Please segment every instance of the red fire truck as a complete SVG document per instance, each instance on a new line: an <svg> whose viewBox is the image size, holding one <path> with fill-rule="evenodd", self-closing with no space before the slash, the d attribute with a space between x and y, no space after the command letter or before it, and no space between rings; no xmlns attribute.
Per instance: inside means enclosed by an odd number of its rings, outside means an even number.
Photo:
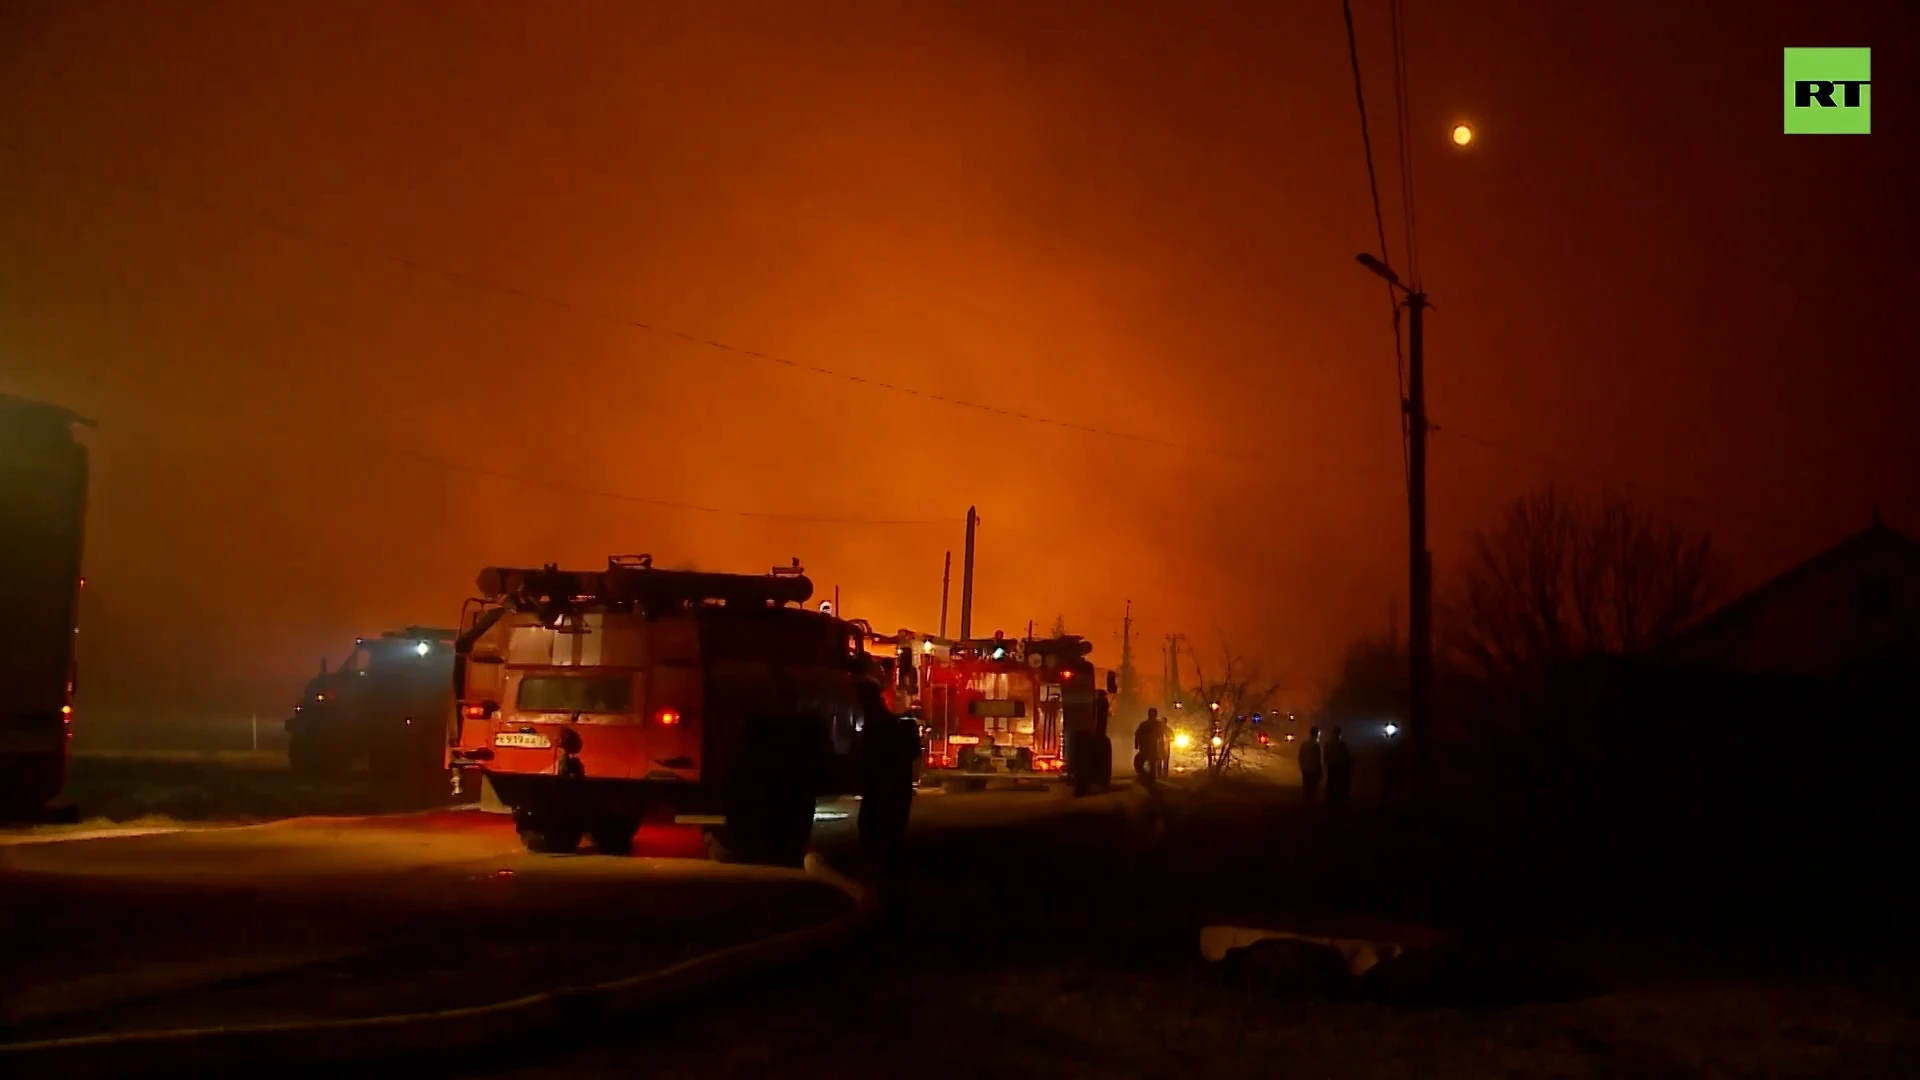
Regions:
<svg viewBox="0 0 1920 1080"><path fill-rule="evenodd" d="M1048 777L1063 774L1079 745L1088 746L1087 781L1095 784L1106 783L1094 745L1101 733L1095 668L1087 658L1093 646L1078 636L1044 639L1010 639L1000 632L989 639L961 642L903 630L892 636L869 636L866 648L892 677L896 704L919 717L926 749L925 781L981 783L1000 776Z"/></svg>
<svg viewBox="0 0 1920 1080"><path fill-rule="evenodd" d="M0 817L37 817L64 787L73 715L82 554L88 482L88 452L72 433L75 426L93 423L62 407L0 394L0 604L7 613L0 634Z"/></svg>
<svg viewBox="0 0 1920 1080"><path fill-rule="evenodd" d="M758 575L656 570L647 556L611 558L604 571L490 568L479 576L480 600L470 601L454 648L454 706L447 759L458 793L469 779L478 784L483 808L510 810L529 850L571 852L585 835L601 852L625 852L643 821L706 825L709 850L717 859L794 863L805 853L817 795L872 792L875 784L899 784L901 798L911 798L907 763L873 765L879 756L860 752L876 726L861 708L854 680L861 666L860 629L825 612L804 609L813 587L797 565Z"/></svg>

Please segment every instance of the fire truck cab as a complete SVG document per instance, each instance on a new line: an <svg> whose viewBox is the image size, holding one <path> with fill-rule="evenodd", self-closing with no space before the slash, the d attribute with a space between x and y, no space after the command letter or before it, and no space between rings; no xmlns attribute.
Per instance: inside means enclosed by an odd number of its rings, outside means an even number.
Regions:
<svg viewBox="0 0 1920 1080"><path fill-rule="evenodd" d="M857 628L825 612L805 609L813 587L797 564L760 575L656 570L649 556L612 557L603 571L489 568L479 575L479 600L470 601L455 648L454 698L446 761L458 791L471 781L479 786L483 808L510 811L529 850L568 853L587 836L597 851L625 853L643 822L675 822L706 825L709 851L718 859L793 864L804 855L819 795L865 792L896 782L912 797L906 761L894 772L865 752L877 726L864 716L856 686L864 662Z"/></svg>

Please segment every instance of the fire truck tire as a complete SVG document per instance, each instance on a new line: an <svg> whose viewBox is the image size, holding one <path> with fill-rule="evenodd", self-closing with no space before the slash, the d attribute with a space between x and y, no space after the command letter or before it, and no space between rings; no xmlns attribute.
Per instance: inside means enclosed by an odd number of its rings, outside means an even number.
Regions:
<svg viewBox="0 0 1920 1080"><path fill-rule="evenodd" d="M1024 774L1033 772L1033 756L1030 750L1024 748L1016 749L1009 759L1008 766L1010 772Z"/></svg>
<svg viewBox="0 0 1920 1080"><path fill-rule="evenodd" d="M535 812L529 808L521 807L514 810L513 818L518 835L528 851L540 854L571 854L576 852L582 839L584 830L577 822L557 814Z"/></svg>
<svg viewBox="0 0 1920 1080"><path fill-rule="evenodd" d="M599 854L625 856L632 853L638 826L637 822L618 820L603 820L595 823L589 833L593 849Z"/></svg>
<svg viewBox="0 0 1920 1080"><path fill-rule="evenodd" d="M582 830L576 827L543 824L537 827L520 829L519 837L528 851L539 854L573 854L578 850L582 837Z"/></svg>

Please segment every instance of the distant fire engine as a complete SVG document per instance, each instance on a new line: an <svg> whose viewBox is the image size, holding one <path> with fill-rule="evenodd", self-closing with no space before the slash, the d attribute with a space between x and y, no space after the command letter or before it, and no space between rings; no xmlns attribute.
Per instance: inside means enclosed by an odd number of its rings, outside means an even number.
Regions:
<svg viewBox="0 0 1920 1080"><path fill-rule="evenodd" d="M1042 639L1013 639L997 632L992 638L963 642L903 630L892 636L868 635L866 646L893 689L889 707L913 712L921 722L926 750L924 778L929 781L982 781L996 777L1059 775L1070 761L1069 743L1092 746L1100 727L1099 694L1089 641L1076 636ZM1088 757L1089 770L1100 772L1096 759ZM1105 776L1089 776L1092 783L1106 783Z"/></svg>

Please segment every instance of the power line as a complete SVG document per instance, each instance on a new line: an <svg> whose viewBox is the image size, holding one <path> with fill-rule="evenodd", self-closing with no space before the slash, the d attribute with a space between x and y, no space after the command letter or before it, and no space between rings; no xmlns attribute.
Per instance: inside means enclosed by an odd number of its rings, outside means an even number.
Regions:
<svg viewBox="0 0 1920 1080"><path fill-rule="evenodd" d="M871 379L744 348L598 310L561 299L404 256L396 255L289 225L259 213L225 207L197 197L179 194L149 182L106 178L90 170L57 161L52 166L108 186L124 187L163 200L189 205L216 216L240 220L286 236L398 264L575 313L592 316L766 362L943 403L1084 433L1262 465L1274 463L1270 455L1192 444L1042 417ZM717 515L812 523L884 526L949 525L960 519L862 518L726 508L558 483L419 454L411 450L389 448L390 453L440 467L534 487L638 504ZM1350 0L1342 0L1377 232L1384 260L1388 251L1368 125ZM1456 438L1548 466L1606 478L1604 474L1540 457L1449 427L1446 432ZM1399 306L1389 289L1396 353L1404 396L1404 359ZM0 145L30 159L33 155L20 146L0 141ZM1403 465L1406 469L1406 416L1402 409ZM1676 497L1709 506L1707 499L1676 492Z"/></svg>
<svg viewBox="0 0 1920 1080"><path fill-rule="evenodd" d="M1367 174L1382 264L1390 266L1391 262L1370 135L1351 0L1343 0L1343 11ZM1411 486L1411 465L1407 443L1409 436L1406 402L1408 393L1400 304L1390 283L1384 287L1389 300L1395 351L1399 423L1402 435L1403 481Z"/></svg>
<svg viewBox="0 0 1920 1080"><path fill-rule="evenodd" d="M1420 269L1417 241L1417 218L1410 134L1411 113L1405 39L1402 17L1402 0L1389 0L1390 31L1393 48L1393 75L1396 110L1396 122L1402 198L1403 223L1408 272L1417 289L1420 282Z"/></svg>
<svg viewBox="0 0 1920 1080"><path fill-rule="evenodd" d="M869 518L720 507L558 482L443 458L405 447L375 443L388 456L446 470L487 477L525 486L652 507L761 520L774 520L811 524L851 525L866 527L924 526L951 526L963 520L959 517L941 519ZM114 425L109 422L106 438L111 439ZM366 443L356 443L357 447L365 449Z"/></svg>
<svg viewBox="0 0 1920 1080"><path fill-rule="evenodd" d="M213 215L243 221L272 232L367 257L379 259L525 300L762 362L812 374L1014 420L1157 447L1233 459L1268 462L1268 458L1230 449L1210 447L1049 417L873 378L734 344L631 317L406 256L393 253L291 225L257 212L234 209L196 196L180 194L143 179L105 178L93 171L42 157L41 161L108 186L128 188L162 200L184 204ZM33 158L34 154L17 145L9 147L24 157Z"/></svg>

